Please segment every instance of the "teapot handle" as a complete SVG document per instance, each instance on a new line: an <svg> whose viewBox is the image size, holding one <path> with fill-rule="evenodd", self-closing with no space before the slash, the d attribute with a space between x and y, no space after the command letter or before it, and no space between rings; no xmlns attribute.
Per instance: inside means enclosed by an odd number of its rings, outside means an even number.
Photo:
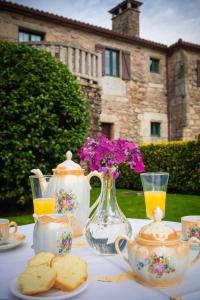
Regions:
<svg viewBox="0 0 200 300"><path fill-rule="evenodd" d="M199 248L198 253L194 259L188 263L188 268L192 267L196 262L197 264L197 262L200 258L200 240L199 240L196 238L192 237L188 242L189 244L194 243L195 243L199 244Z"/></svg>
<svg viewBox="0 0 200 300"><path fill-rule="evenodd" d="M121 235L123 236L118 236L116 240L115 241L115 247L118 254L129 264L129 260L128 259L121 251L119 247L119 244L120 240L127 240L125 241L129 242L129 240L127 236L125 236Z"/></svg>
<svg viewBox="0 0 200 300"><path fill-rule="evenodd" d="M92 171L94 172L90 172L86 177L89 182L90 182L90 179L94 176L98 177L100 180L102 185L102 175L101 173L97 171ZM100 199L100 194L99 196L92 206L89 208L89 216L91 212L95 209L98 204Z"/></svg>

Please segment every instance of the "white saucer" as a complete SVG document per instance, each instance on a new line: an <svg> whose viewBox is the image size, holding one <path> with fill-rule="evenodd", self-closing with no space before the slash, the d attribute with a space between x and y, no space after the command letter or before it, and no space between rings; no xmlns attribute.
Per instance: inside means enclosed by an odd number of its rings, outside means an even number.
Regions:
<svg viewBox="0 0 200 300"><path fill-rule="evenodd" d="M25 236L19 233L12 233L14 234L10 234L9 239L4 243L0 244L0 251L4 251L9 249L14 248L18 246L24 242L25 238Z"/></svg>
<svg viewBox="0 0 200 300"><path fill-rule="evenodd" d="M83 292L88 286L88 281L87 281L84 283L78 288L71 292L63 291L53 288L46 292L37 294L37 295L32 296L28 296L21 293L19 287L18 283L17 278L11 283L10 288L12 294L22 299L39 300L43 300L41 299L48 300L61 300L68 299L77 295Z"/></svg>

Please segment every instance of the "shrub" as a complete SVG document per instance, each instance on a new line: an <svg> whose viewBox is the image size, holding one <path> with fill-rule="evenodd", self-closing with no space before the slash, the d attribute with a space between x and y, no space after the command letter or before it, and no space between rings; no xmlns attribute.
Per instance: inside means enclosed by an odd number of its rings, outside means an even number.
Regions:
<svg viewBox="0 0 200 300"><path fill-rule="evenodd" d="M0 194L0 203L7 206L9 205L13 206L17 203L27 203L31 198L31 193L29 183L30 170L36 167L41 169L45 173L51 173L51 169L65 159L65 154L68 149L73 151L81 147L87 132L88 124L88 119L87 104L74 77L69 71L66 66L46 52L23 45L18 45L1 41L0 46L0 110L1 114L0 123L1 130L0 141L0 163L1 167L0 172L1 183Z"/></svg>
<svg viewBox="0 0 200 300"><path fill-rule="evenodd" d="M170 192L189 193L200 194L200 140L196 141L172 142L155 143L141 146L140 148L143 155L145 166L145 172L169 172L170 176L169 178L168 191ZM128 168L124 166L120 166L120 176L117 182L117 186L123 188L128 188L138 190L142 190L140 176L132 172Z"/></svg>

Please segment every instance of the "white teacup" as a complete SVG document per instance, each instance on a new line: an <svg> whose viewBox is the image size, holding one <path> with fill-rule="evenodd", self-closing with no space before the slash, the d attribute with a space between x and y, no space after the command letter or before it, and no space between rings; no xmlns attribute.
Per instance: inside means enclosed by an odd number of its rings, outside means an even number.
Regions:
<svg viewBox="0 0 200 300"><path fill-rule="evenodd" d="M183 238L184 240L188 240L192 238L192 239L196 239L200 240L200 215L195 215L193 216L185 216L181 218L182 228L182 232ZM199 245L194 243L192 243L191 246L191 248L195 248L199 247Z"/></svg>
<svg viewBox="0 0 200 300"><path fill-rule="evenodd" d="M200 215L196 215L194 216L185 216L181 218L182 228L182 233L185 240L187 240L194 237L199 239L200 241Z"/></svg>
<svg viewBox="0 0 200 300"><path fill-rule="evenodd" d="M11 222L7 219L0 219L0 244L6 243L8 240L9 236L11 232L10 231L10 227L14 227L14 231L11 233L13 233L17 232L18 226L16 223L17 222L11 221Z"/></svg>

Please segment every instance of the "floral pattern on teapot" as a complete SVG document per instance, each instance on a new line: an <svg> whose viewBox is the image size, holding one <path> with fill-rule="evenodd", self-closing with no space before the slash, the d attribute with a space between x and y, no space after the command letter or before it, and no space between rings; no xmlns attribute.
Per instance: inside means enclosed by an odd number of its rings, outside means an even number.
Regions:
<svg viewBox="0 0 200 300"><path fill-rule="evenodd" d="M145 261L140 261L137 263L137 267L139 271L143 269L145 266L149 266L147 267L147 271L151 273L156 275L157 278L161 278L165 272L166 273L168 274L176 271L176 268L174 264L170 264L169 258L167 257L161 256L157 256L157 254L154 254L152 255L144 260Z"/></svg>
<svg viewBox="0 0 200 300"><path fill-rule="evenodd" d="M59 254L64 254L70 251L72 243L72 234L67 231L65 232L63 232L60 238L57 242L57 246Z"/></svg>
<svg viewBox="0 0 200 300"><path fill-rule="evenodd" d="M68 213L74 213L74 212L78 207L78 202L75 195L72 191L65 192L62 188L56 196L56 212L59 213L63 213L61 214Z"/></svg>

